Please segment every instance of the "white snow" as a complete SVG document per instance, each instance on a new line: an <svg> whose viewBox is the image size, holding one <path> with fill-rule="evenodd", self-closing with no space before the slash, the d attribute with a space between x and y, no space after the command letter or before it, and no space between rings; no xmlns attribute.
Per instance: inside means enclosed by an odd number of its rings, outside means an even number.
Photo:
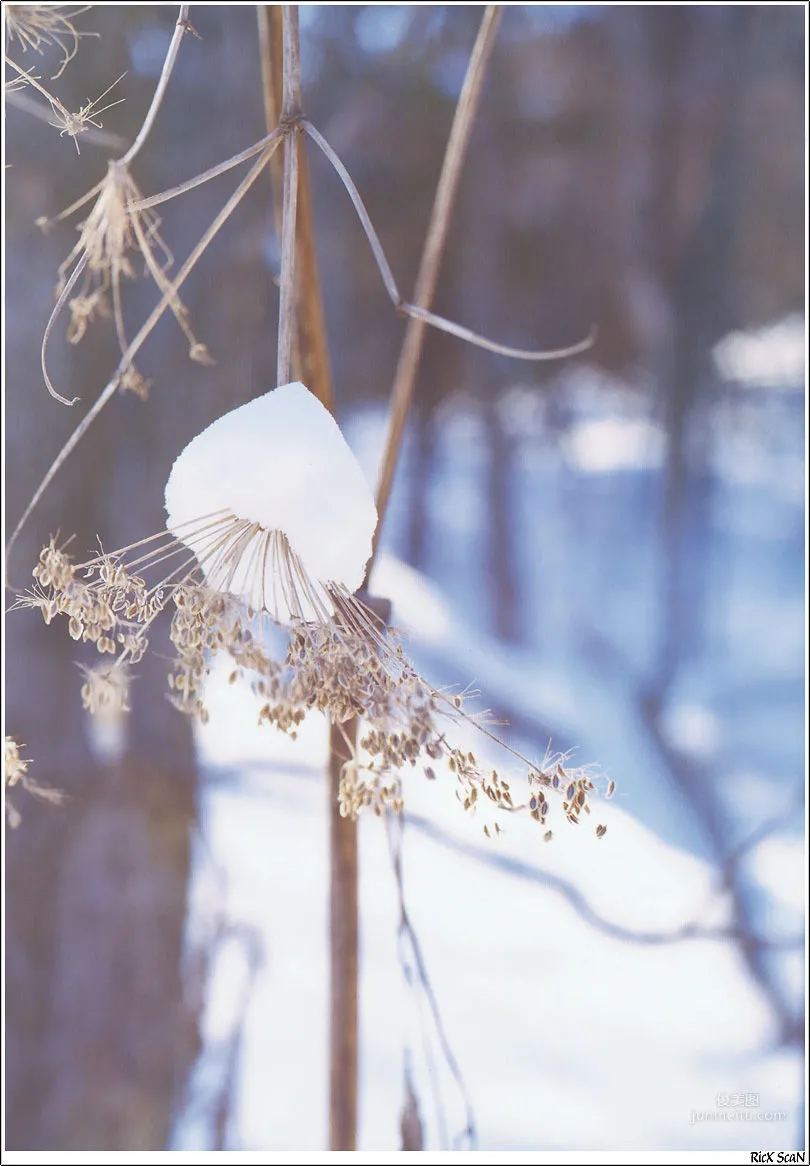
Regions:
<svg viewBox="0 0 810 1166"><path fill-rule="evenodd" d="M775 321L756 331L736 331L728 334L714 347L713 356L718 369L726 379L737 382L743 387L801 388L804 380L807 341L805 320L799 312Z"/></svg>
<svg viewBox="0 0 810 1166"><path fill-rule="evenodd" d="M658 426L644 420L624 420L620 418L600 418L578 422L563 439L563 448L571 465L586 473L604 473L625 470L658 468L663 462L666 440L664 431Z"/></svg>
<svg viewBox="0 0 810 1166"><path fill-rule="evenodd" d="M717 1114L719 1093L757 1092L755 1115L784 1114L756 1124L756 1146L787 1150L795 1145L802 1077L794 1056L774 1048L769 1012L732 945L724 936L678 940L677 933L687 922L722 930L730 913L710 864L661 840L615 803L604 805L608 836L598 842L591 831L560 826L551 845L543 844L533 822L511 821L499 841L488 841L455 801L449 773L430 784L416 772L408 779L404 858L406 894L447 1032L472 1101L483 1150L743 1150L753 1144L750 1122L697 1119L696 1114ZM310 715L296 743L256 726L248 693L227 684L225 671L214 675L211 722L198 731L204 758L218 767L229 754L241 759L213 782L204 804L205 837L214 861L226 868L229 917L261 934L266 956L246 1018L233 1125L240 1147L253 1150L318 1150L327 1140L328 1019L326 725ZM437 1148L463 1128L465 1110L427 1023L425 1031L441 1096L442 1124L425 1052L424 1013L405 983L397 958L397 904L384 823L372 818L361 821L361 1150L397 1148L404 1046L409 1047L428 1147ZM230 950L217 970L204 1029L209 1043L222 1036L229 1003L243 990L244 967ZM199 1146L200 1133L189 1120L176 1130L175 1149ZM592 916L567 897L566 887L582 897ZM649 942L649 937L669 934L671 942Z"/></svg>
<svg viewBox="0 0 810 1166"><path fill-rule="evenodd" d="M259 525L263 531L282 531L313 584L339 583L353 593L362 582L377 518L372 494L361 469L332 416L302 383L294 382L275 389L224 415L193 439L175 461L165 491L167 527L194 549L194 535L206 517L224 512ZM247 549L227 588L284 621L292 614L271 555L265 560ZM212 570L209 559L202 570Z"/></svg>
<svg viewBox="0 0 810 1166"><path fill-rule="evenodd" d="M598 841L590 828L556 826L554 843L543 845L533 823L509 819L504 836L490 842L455 802L451 775L406 775L405 892L449 1039L471 1097L482 1151L600 1150L612 1152L794 1150L801 1144L803 1068L800 1048L780 1045L777 1012L726 928L738 919L696 801L674 781L640 711L639 694L654 662L658 629L658 435L648 399L574 366L559 400L572 441L563 455L560 433L526 408L511 429L510 502L521 590L522 643L508 646L493 635L487 536L487 433L470 408L437 429L422 555L430 578L383 554L371 579L372 591L393 600L393 623L406 626L414 662L436 684L481 684L485 703L514 717L510 743L533 754L546 724L617 782L616 796L598 810L609 831ZM698 532L707 560L706 636L685 658L662 724L710 787L724 816L727 851L785 812L785 822L740 861L751 929L777 946L763 953L790 1013L800 1010L805 954L798 943L806 910L801 811L789 812L804 762L802 491L784 485L802 459L802 418L796 393L746 394L762 473L742 491L730 458L711 457L715 496L711 527ZM199 919L212 910L211 858L223 875L228 918L261 933L265 956L246 1020L229 1145L261 1150L322 1150L327 1141L328 999L326 726L310 715L294 743L258 724L251 695L216 669L208 702L212 716L199 738L210 779L203 794L203 835L193 881ZM397 953L398 906L384 823L361 821L361 1150L398 1147L404 1052L409 1049L429 1149L449 1145L464 1123L464 1109L423 1004L405 984ZM177 1125L176 1148L210 1145L204 1102L232 1001L242 990L246 966L229 952L218 969L207 1015L198 1106ZM387 520L388 545L406 546L415 463L407 441ZM371 476L378 461L385 414L369 410L355 413L347 433ZM756 1097L750 1106L719 1103L721 1094ZM722 424L712 450L729 443L730 426ZM702 938L683 938L687 924L701 929ZM441 1092L444 1121L440 1121L433 1082ZM621 425L591 426L613 416Z"/></svg>

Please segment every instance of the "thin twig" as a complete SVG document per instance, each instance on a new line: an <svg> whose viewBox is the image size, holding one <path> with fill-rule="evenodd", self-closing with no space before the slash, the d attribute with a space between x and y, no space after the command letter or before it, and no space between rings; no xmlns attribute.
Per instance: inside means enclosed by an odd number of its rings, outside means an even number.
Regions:
<svg viewBox="0 0 810 1166"><path fill-rule="evenodd" d="M477 1138L473 1108L460 1067L451 1046L442 1021L441 1012L429 976L419 940L406 905L402 861L402 853L405 824L404 817L389 814L386 820L390 854L395 878L400 914L400 943L406 940L412 954L419 984L427 1001L433 1023L445 1061L456 1083L463 1101L466 1115L466 1126L462 1134L469 1141L469 1148L475 1148ZM401 945L400 956L407 981L412 982L404 950ZM436 1097L437 1111L441 1112L441 1098L436 1084ZM451 1148L458 1149L458 1143Z"/></svg>
<svg viewBox="0 0 810 1166"><path fill-rule="evenodd" d="M177 22L156 89L149 109L134 142L120 161L121 165L128 166L139 152L151 130L162 102L174 67L181 42L188 27L190 5L184 3L180 8Z"/></svg>
<svg viewBox="0 0 810 1166"><path fill-rule="evenodd" d="M397 311L405 316L420 320L440 330L456 336L474 345L500 355L533 362L554 360L581 354L592 346L597 332L593 327L587 337L569 346L554 350L531 350L518 348L493 341L461 325L418 307L402 298L376 232L357 188L339 157L318 130L307 119L302 119L301 126L326 156L341 179L354 206L365 232L390 299Z"/></svg>
<svg viewBox="0 0 810 1166"><path fill-rule="evenodd" d="M46 386L50 395L64 405L73 406L80 399L78 396L71 399L62 396L55 388L47 371L46 358L46 350L49 337L59 313L66 302L79 277L85 269L90 257L85 253L77 264L60 294L55 307L50 316L44 331L41 347L41 367Z"/></svg>
<svg viewBox="0 0 810 1166"><path fill-rule="evenodd" d="M227 220L268 163L281 138L276 137L240 184L199 241L162 297L123 355L115 372L94 404L76 428L55 459L33 496L13 532L6 548L7 558L22 529L47 488L64 462L84 435L92 423L117 390L120 379L158 321L174 299L178 290L214 237Z"/></svg>
<svg viewBox="0 0 810 1166"><path fill-rule="evenodd" d="M158 194L130 203L127 208L133 212L139 212L161 204L187 192L224 173L255 156L281 136L282 132L280 128L276 128L262 139L231 157L186 181Z"/></svg>

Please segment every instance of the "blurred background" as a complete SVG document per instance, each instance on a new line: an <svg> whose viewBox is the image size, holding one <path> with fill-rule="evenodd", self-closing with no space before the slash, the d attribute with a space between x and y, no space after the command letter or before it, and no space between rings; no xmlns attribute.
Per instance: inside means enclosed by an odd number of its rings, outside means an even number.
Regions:
<svg viewBox="0 0 810 1166"><path fill-rule="evenodd" d="M397 1149L417 1128L426 1148L541 1149L803 1148L805 843L805 14L802 6L507 6L467 159L435 310L503 342L530 348L568 346L599 326L587 357L539 366L498 358L441 333L429 334L373 589L391 599L417 664L436 685L476 686L515 746L541 758L549 741L617 781L604 841L567 834L546 847L518 823L492 845L448 797L446 782L408 781L402 834L361 822L361 1149ZM310 722L295 744L257 727L251 694L212 680L211 723L198 733L165 700L168 642L139 663L127 724L90 726L79 701L81 649L59 628L21 611L6 616L6 731L25 744L34 777L71 795L60 809L17 795L22 821L6 842L6 1108L8 1149L318 1149L326 1144L327 1051L325 728ZM256 185L189 279L183 299L216 364L190 364L183 335L164 318L137 361L151 395L118 394L58 473L6 563L11 591L22 589L49 534L74 535L76 553L126 545L163 527L162 489L176 453L215 416L270 389L275 375L278 253L268 178ZM412 289L447 136L482 7L360 5L301 8L304 108L355 177L404 296ZM118 362L109 320L96 322L74 348L58 323L49 353L56 388L81 402L68 411L45 392L39 354L60 265L76 241L76 217L42 235L34 221L57 214L96 183L122 148L64 137L9 95L5 120L6 531L13 529L45 471ZM347 196L325 160L309 151L318 247L339 421L373 484L383 449L386 403L403 333ZM159 191L246 147L265 134L254 7L196 6L163 109L132 174L145 195ZM76 20L85 36L64 75L51 83L59 58L7 50L74 110L127 71L103 130L131 142L149 104L175 22L174 7L96 6ZM180 263L236 185L235 172L161 207L162 233ZM157 298L142 278L125 285L125 316L132 335ZM420 949L404 944L389 844L402 856L406 899Z"/></svg>

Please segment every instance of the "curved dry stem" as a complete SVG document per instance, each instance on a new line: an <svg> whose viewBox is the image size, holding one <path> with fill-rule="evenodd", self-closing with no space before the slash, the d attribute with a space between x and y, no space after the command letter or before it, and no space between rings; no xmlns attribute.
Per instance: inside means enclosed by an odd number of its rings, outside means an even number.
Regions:
<svg viewBox="0 0 810 1166"><path fill-rule="evenodd" d="M7 545L6 552L7 560L11 550L29 518L58 471L104 407L117 390L120 379L181 286L214 237L236 208L244 196L263 171L281 140L280 135L270 144L265 153L255 164L217 216L189 256L163 296L125 352L113 376L89 411L79 424L52 463L17 524Z"/></svg>
<svg viewBox="0 0 810 1166"><path fill-rule="evenodd" d="M358 190L341 160L319 132L309 121L303 119L301 124L306 132L326 156L341 179L354 206L365 232L390 299L397 311L494 353L522 360L537 362L581 354L593 345L596 332L593 328L585 339L565 348L553 350L530 350L518 348L493 341L465 327L410 303L402 298L378 237Z"/></svg>
<svg viewBox="0 0 810 1166"><path fill-rule="evenodd" d="M397 306L402 314L425 323L476 346L496 354L521 360L535 362L555 360L580 355L591 348L597 335L597 328L593 325L585 338L570 345L558 349L528 350L500 343L489 339L463 326L407 302L403 302Z"/></svg>
<svg viewBox="0 0 810 1166"><path fill-rule="evenodd" d="M49 338L56 321L69 297L74 286L87 265L89 256L85 253L79 261L61 292L46 325L41 346L41 367L46 386L50 395L64 405L73 406L81 398L66 399L54 387L47 369L46 358L46 351Z"/></svg>
<svg viewBox="0 0 810 1166"><path fill-rule="evenodd" d="M134 142L120 161L124 165L130 164L142 147L153 125L162 102L175 64L180 45L188 25L189 5L183 4L180 8L177 22L162 69L158 84L147 114Z"/></svg>
<svg viewBox="0 0 810 1166"><path fill-rule="evenodd" d="M386 258L383 249L361 197L351 177L339 157L332 149L320 133L307 119L302 119L301 126L326 156L341 179L351 199L367 237L389 297L397 309L402 302L394 277Z"/></svg>

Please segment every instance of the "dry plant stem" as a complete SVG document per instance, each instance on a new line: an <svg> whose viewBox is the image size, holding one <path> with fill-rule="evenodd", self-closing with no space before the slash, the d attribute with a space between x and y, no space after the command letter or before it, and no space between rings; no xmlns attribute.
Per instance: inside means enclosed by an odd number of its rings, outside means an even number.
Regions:
<svg viewBox="0 0 810 1166"><path fill-rule="evenodd" d="M298 183L299 122L301 114L300 52L297 6L287 5L282 7L283 30L283 101L281 125L285 135L281 252L280 291L278 339L277 384L282 385L290 382L295 325L296 291L295 282L296 230Z"/></svg>
<svg viewBox="0 0 810 1166"><path fill-rule="evenodd" d="M46 359L47 344L52 330L62 308L68 300L74 286L87 265L89 257L85 254L78 263L61 292L54 309L47 323L43 336L41 348L41 367L44 379L50 395L64 405L73 406L80 398L66 399L54 387L47 370Z"/></svg>
<svg viewBox="0 0 810 1166"><path fill-rule="evenodd" d="M281 123L286 130L282 204L281 293L279 325L278 384L288 382L294 353L304 368L305 382L328 408L333 409L333 394L316 260L305 156L301 150L299 124L302 106L297 8L283 7L280 22L277 8L265 17L262 44L266 118L274 118L281 103ZM331 1150L354 1150L356 1146L358 1095L358 939L359 935L357 823L340 815L340 785L344 766L356 748L357 722L331 726L328 786L330 866L330 1018L329 1143ZM271 77L273 56L282 58L281 93L275 69L275 88ZM284 28L280 47L279 43L279 22ZM296 295L296 261L300 294Z"/></svg>
<svg viewBox="0 0 810 1166"><path fill-rule="evenodd" d="M299 141L298 154L298 189L296 247L296 326L293 349L293 372L295 379L302 380L330 412L334 410L334 398L314 237L311 193L306 152ZM265 117L268 130L277 125L280 119L283 100L283 23L281 6L261 5L257 8ZM283 187L283 161L277 155L271 164L272 185L277 196L273 200L278 239L282 234L281 203Z"/></svg>
<svg viewBox="0 0 810 1166"><path fill-rule="evenodd" d="M283 20L280 6L262 4L257 6L257 15L263 103L266 127L269 132L279 125L283 98L282 86L283 68ZM270 168L270 173L274 195L273 210L277 238L281 239L282 223L281 193L283 189L283 160L276 156Z"/></svg>
<svg viewBox="0 0 810 1166"><path fill-rule="evenodd" d="M502 14L502 6L487 6L471 56L448 140L414 292L415 307L428 309L432 303L464 162L489 62ZM424 342L427 321L412 316L408 323L393 383L386 443L377 488L376 500L378 519L367 576L372 568L389 499Z"/></svg>
<svg viewBox="0 0 810 1166"><path fill-rule="evenodd" d="M221 174L259 153L280 139L282 130L276 129L259 142L183 184L150 198L128 203L127 210L132 213L132 224L148 267L160 291L167 285L167 280L152 260L149 245L138 222L138 212L159 204L188 191ZM63 404L71 406L80 398L69 400L60 395L53 385L47 370L46 357L48 341L53 328L79 276L86 266L89 257L85 254L80 260L62 291L47 324L43 338L41 354L43 376L49 393ZM102 180L67 208L58 214L53 221L58 222L68 217L102 190L106 180ZM182 312L173 299L172 306L179 323L193 345L195 341L188 329ZM122 337L120 302L115 312L117 329L123 352L127 346ZM119 295L117 284L113 282L113 297L118 301ZM111 165L121 166L120 162Z"/></svg>
<svg viewBox="0 0 810 1166"><path fill-rule="evenodd" d="M128 204L131 211L141 211L164 203L195 188L212 179L217 177L260 153L267 147L281 137L281 128L277 128L262 139L231 157L186 181L158 194ZM69 212L63 212L62 217Z"/></svg>
<svg viewBox="0 0 810 1166"><path fill-rule="evenodd" d="M294 339L296 298L295 287L295 240L298 180L298 132L294 129L285 135L283 205L283 224L281 246L280 292L278 338L277 385L287 384L291 378L292 356Z"/></svg>
<svg viewBox="0 0 810 1166"><path fill-rule="evenodd" d="M129 149L116 164L124 171L141 149L153 125L167 88L188 21L189 5L181 5L176 26L162 69L156 90L139 133ZM75 269L62 292L46 327L41 348L42 370L48 393L61 403L70 406L75 405L79 398L67 399L57 392L48 374L46 360L47 343L54 324L79 276L86 265L87 259L86 254ZM102 188L103 181L85 195L58 217L63 218L81 205ZM60 109L65 110L61 105L27 75L22 74L47 96L52 105L56 102ZM117 330L121 339L120 306L116 316ZM14 62L6 59L18 72L22 72ZM70 114L64 111L69 119ZM173 297L169 302L174 303Z"/></svg>
<svg viewBox="0 0 810 1166"><path fill-rule="evenodd" d="M359 1044L358 1039L359 922L358 901L358 823L339 814L339 790L343 765L349 760L357 739L357 721L352 721L342 725L332 725L330 732L329 816L330 826L330 1060L329 1083L329 1144L331 1150L355 1150L357 1133Z"/></svg>
<svg viewBox="0 0 810 1166"><path fill-rule="evenodd" d="M476 346L496 354L527 361L548 361L581 354L592 346L596 333L593 328L585 339L567 347L554 350L531 350L519 348L493 341L465 327L410 303L402 298L376 232L357 188L339 157L320 133L308 120L302 119L301 126L327 157L340 177L351 199L365 232L390 299L399 314L420 320Z"/></svg>
<svg viewBox="0 0 810 1166"><path fill-rule="evenodd" d="M11 66L24 81L47 99L51 106L53 111L58 111L66 118L70 118L70 113L61 102L47 91L31 73L24 70L12 59L7 55L4 56L5 64Z"/></svg>
<svg viewBox="0 0 810 1166"><path fill-rule="evenodd" d="M178 19L162 69L158 84L147 114L134 142L120 161L121 165L128 166L139 152L151 130L164 97L176 60L180 45L188 24L190 5L185 4L180 6Z"/></svg>
<svg viewBox="0 0 810 1166"><path fill-rule="evenodd" d="M94 404L76 428L50 467L25 510L9 540L6 551L7 557L31 514L61 466L76 446L92 423L117 390L120 379L162 315L171 305L179 289L214 237L236 208L241 200L263 171L281 140L280 135L274 138L212 223L185 262L175 278L167 287L164 294L123 355L114 374Z"/></svg>

